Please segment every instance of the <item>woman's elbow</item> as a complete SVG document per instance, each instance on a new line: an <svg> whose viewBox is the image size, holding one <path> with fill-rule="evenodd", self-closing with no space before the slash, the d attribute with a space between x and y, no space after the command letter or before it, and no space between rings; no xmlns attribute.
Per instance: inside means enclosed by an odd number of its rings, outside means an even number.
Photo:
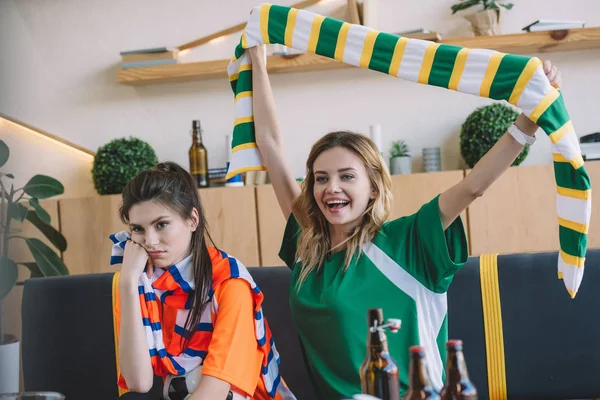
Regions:
<svg viewBox="0 0 600 400"><path fill-rule="evenodd" d="M129 391L137 393L148 393L152 389L153 383L153 376L148 376L136 376L128 378L124 377L128 387Z"/></svg>

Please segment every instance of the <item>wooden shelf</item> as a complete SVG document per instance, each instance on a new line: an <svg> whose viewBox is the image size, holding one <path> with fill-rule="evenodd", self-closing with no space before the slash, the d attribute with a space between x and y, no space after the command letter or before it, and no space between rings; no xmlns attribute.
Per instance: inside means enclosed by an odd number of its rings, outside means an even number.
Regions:
<svg viewBox="0 0 600 400"><path fill-rule="evenodd" d="M440 41L440 43L472 48L490 49L506 53L529 55L536 53L558 52L600 48L600 28L584 28L561 31L549 31L491 36L484 36L448 39ZM117 83L136 86L185 81L227 78L226 70L229 60L218 60L216 61L186 63L119 70L117 74ZM269 56L267 66L270 73L279 73L302 72L346 68L351 66L329 58L307 53L289 57L283 56Z"/></svg>

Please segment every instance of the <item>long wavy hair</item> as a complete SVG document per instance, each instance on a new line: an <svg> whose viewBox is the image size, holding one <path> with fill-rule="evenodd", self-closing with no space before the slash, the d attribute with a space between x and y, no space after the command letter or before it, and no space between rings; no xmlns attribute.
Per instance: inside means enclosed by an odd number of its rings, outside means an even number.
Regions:
<svg viewBox="0 0 600 400"><path fill-rule="evenodd" d="M366 208L360 217L360 221L346 239L335 248L346 246L346 253L344 263L344 271L348 268L353 258L360 256L362 245L371 241L390 214L392 202L391 179L387 166L373 141L361 134L348 131L335 131L324 136L314 144L306 162L306 178L301 184L302 192L295 200L292 206L292 210L301 228L301 232L298 242L296 258L301 263L298 284L298 288L306 279L311 272L318 269L322 265L331 249L329 224L319 207L314 198L314 162L321 153L336 147L342 147L350 151L363 161L374 193L374 198L370 199Z"/></svg>
<svg viewBox="0 0 600 400"><path fill-rule="evenodd" d="M207 246L207 239L214 245L207 228L205 217L196 184L190 174L176 163L170 162L164 162L142 172L137 175L124 187L122 195L122 203L119 210L120 217L124 224L129 224L129 212L134 205L146 201L156 201L172 210L185 220L190 220L194 207L198 213L198 224L196 229L192 234L190 246L191 250L193 273L195 288L192 297L191 309L186 320L184 328L190 334L184 335L185 340L182 348L187 348L188 344L200 321L202 306L208 295L212 280L212 262Z"/></svg>

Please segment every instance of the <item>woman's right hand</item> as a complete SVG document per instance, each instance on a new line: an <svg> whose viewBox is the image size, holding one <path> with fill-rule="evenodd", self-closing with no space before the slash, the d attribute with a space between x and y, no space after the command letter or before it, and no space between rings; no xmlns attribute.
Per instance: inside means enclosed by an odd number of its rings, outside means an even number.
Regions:
<svg viewBox="0 0 600 400"><path fill-rule="evenodd" d="M143 246L131 240L128 240L125 245L120 281L124 283L129 283L137 285L140 277L146 268L150 259L149 255Z"/></svg>

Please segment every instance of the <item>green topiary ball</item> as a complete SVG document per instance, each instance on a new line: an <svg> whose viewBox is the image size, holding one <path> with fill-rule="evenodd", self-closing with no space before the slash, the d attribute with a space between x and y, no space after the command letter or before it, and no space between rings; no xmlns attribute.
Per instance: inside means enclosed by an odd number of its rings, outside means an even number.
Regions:
<svg viewBox="0 0 600 400"><path fill-rule="evenodd" d="M136 175L143 170L153 167L158 163L157 157L152 147L147 143L139 139L130 137L113 140L99 148L94 158L92 173L94 184L97 191L100 195L121 194L125 185Z"/></svg>
<svg viewBox="0 0 600 400"><path fill-rule="evenodd" d="M503 135L514 121L518 118L519 113L509 106L502 103L495 103L490 105L478 108L468 116L462 126L460 136L460 145L461 155L467 164L471 169L486 154ZM524 161L529 151L529 145L526 145L524 149L512 164L514 167Z"/></svg>

